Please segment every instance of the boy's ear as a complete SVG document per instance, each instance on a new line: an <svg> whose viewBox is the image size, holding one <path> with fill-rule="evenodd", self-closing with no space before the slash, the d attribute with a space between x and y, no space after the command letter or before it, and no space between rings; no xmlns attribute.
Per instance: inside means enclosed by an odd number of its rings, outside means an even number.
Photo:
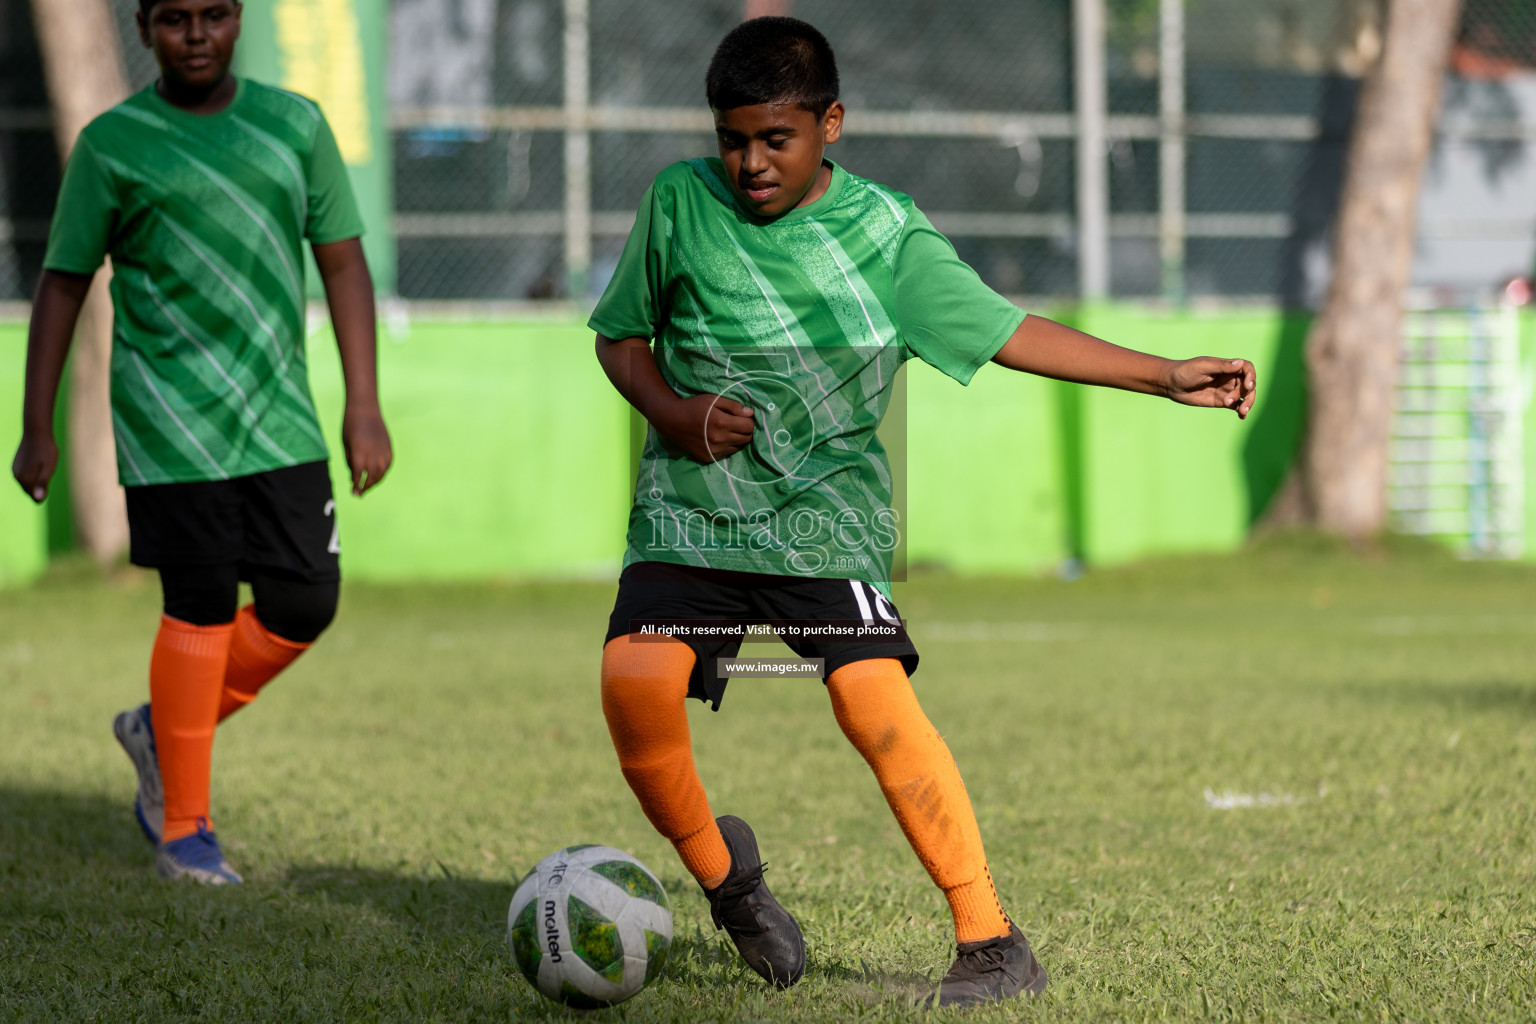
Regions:
<svg viewBox="0 0 1536 1024"><path fill-rule="evenodd" d="M145 48L151 48L152 44L149 33L149 29L147 19L144 11L141 9L135 12L135 21L141 43Z"/></svg>
<svg viewBox="0 0 1536 1024"><path fill-rule="evenodd" d="M829 144L838 141L841 133L845 111L843 104L839 101L833 101L829 106L822 119L824 132L824 143Z"/></svg>

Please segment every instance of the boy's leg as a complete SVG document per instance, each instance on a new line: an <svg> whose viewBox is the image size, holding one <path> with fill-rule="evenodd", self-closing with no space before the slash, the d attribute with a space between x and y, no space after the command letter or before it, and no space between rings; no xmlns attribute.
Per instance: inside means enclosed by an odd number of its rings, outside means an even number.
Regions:
<svg viewBox="0 0 1536 1024"><path fill-rule="evenodd" d="M668 638L657 640L622 635L605 644L602 663L602 706L624 776L654 827L672 842L687 869L707 889L720 885L730 868L730 856L711 811L693 760L685 703L695 654L685 643Z"/></svg>
<svg viewBox="0 0 1536 1024"><path fill-rule="evenodd" d="M151 658L150 685L152 700L157 689L170 701L158 717L163 719L168 715L200 733L201 712L182 701L184 686L189 684L194 706L204 692L197 680L201 672L214 670L197 657L196 651L211 644L227 645L228 618L232 617L238 586L237 571L233 565L167 566L161 569L164 613ZM163 841L166 801L160 754L156 744L153 702L118 714L113 724L114 735L133 761L140 780L135 802L135 816L147 839L157 846ZM186 785L183 770L189 756L196 765L201 755L188 755L173 736L168 757L177 765L177 785ZM193 638L200 634L206 638L201 644Z"/></svg>
<svg viewBox="0 0 1536 1024"><path fill-rule="evenodd" d="M302 654L333 620L339 591L339 536L328 463L317 461L255 474L236 481L243 508L242 567L252 587L253 603L239 611L219 712L220 721L255 699L260 689Z"/></svg>
<svg viewBox="0 0 1536 1024"><path fill-rule="evenodd" d="M1023 992L1034 994L1044 989L1047 979L1023 936L1003 912L988 868L974 812L951 753L922 710L901 663L893 658L875 658L842 665L829 674L827 687L839 726L871 767L894 814L922 864L945 895L954 918L960 956L939 988L940 1004L953 1005L1000 999Z"/></svg>
<svg viewBox="0 0 1536 1024"><path fill-rule="evenodd" d="M233 636L218 714L219 722L254 700L261 688L306 651L332 621L338 600L339 582L311 583L260 572L251 573L253 603L241 608L235 619Z"/></svg>
<svg viewBox="0 0 1536 1024"><path fill-rule="evenodd" d="M238 570L234 564L207 566L164 566L160 568L165 607L150 663L150 704L155 744L164 795L164 820L160 835L161 845L196 834L209 818L211 756L221 690L228 660L238 590Z"/></svg>
<svg viewBox="0 0 1536 1024"><path fill-rule="evenodd" d="M800 979L805 963L804 940L796 920L775 901L762 877L763 867L751 828L733 815L714 819L695 768L685 706L696 655L690 647L675 639L621 635L605 644L602 668L602 705L623 773L650 821L675 846L683 862L705 891L716 927L725 929L748 966L772 983L783 988Z"/></svg>
<svg viewBox="0 0 1536 1024"><path fill-rule="evenodd" d="M113 733L132 759L140 781L134 809L143 832L157 847L163 842L167 800L171 801L175 833L190 834L200 813L206 815L207 779L212 725L216 714L238 589L242 520L239 496L232 480L131 486L126 493L132 564L158 569L162 581L164 615L156 639L150 667L151 702L116 716ZM205 680L210 673L218 677L210 692Z"/></svg>
<svg viewBox="0 0 1536 1024"><path fill-rule="evenodd" d="M869 659L844 665L829 675L827 686L836 718L844 733L870 765L900 825L932 880L944 891L955 920L957 940L963 943L1006 935L1010 927L992 883L972 806L948 748L923 712L901 663L894 659Z"/></svg>

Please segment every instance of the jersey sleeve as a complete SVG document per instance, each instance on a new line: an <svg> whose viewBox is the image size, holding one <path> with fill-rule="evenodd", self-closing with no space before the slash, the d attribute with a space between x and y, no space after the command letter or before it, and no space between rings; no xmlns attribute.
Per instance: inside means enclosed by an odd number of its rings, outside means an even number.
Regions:
<svg viewBox="0 0 1536 1024"><path fill-rule="evenodd" d="M45 269L80 275L93 274L103 263L118 225L121 207L112 174L97 156L86 133L81 133L66 165L51 226L43 265Z"/></svg>
<svg viewBox="0 0 1536 1024"><path fill-rule="evenodd" d="M894 302L901 339L911 354L965 385L980 366L991 360L1023 320L1026 313L984 284L974 270L960 259L951 243L939 233L919 210L912 209L894 260Z"/></svg>
<svg viewBox="0 0 1536 1024"><path fill-rule="evenodd" d="M348 173L331 128L322 114L318 123L309 158L307 179L308 191L308 212L304 236L313 244L327 244L359 237L364 233L364 226L358 210Z"/></svg>
<svg viewBox="0 0 1536 1024"><path fill-rule="evenodd" d="M666 285L669 268L669 242L666 217L654 182L641 201L635 220L613 275L588 322L588 327L597 333L616 340L632 337L653 338L660 330L666 318Z"/></svg>

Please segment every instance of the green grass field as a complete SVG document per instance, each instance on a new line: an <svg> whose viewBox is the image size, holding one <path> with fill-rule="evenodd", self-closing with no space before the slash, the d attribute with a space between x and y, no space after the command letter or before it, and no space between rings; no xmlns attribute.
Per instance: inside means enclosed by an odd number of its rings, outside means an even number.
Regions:
<svg viewBox="0 0 1536 1024"><path fill-rule="evenodd" d="M621 846L651 865L673 894L677 943L664 981L608 1015L630 1021L911 1020L915 990L953 957L945 905L908 850L867 769L837 731L821 685L797 680L733 682L721 713L692 707L696 753L717 813L738 813L756 826L776 893L801 919L810 949L805 982L775 993L739 964L668 845L651 831L620 777L597 703L597 664L611 586L348 587L339 620L317 649L221 731L215 754L214 814L244 887L215 891L160 883L131 817L132 770L109 735L112 714L140 700L159 592L141 573L101 585L75 567L0 602L0 1020L302 1021L551 1019L574 1015L542 1000L518 975L503 933L514 881L551 849L580 840ZM1536 1012L1536 664L1536 568L1458 562L1418 551L1360 559L1285 544L1230 558L1168 562L1066 582L919 578L896 591L924 657L917 688L966 775L1001 893L1052 975L1041 1000L932 1016L968 1020L1529 1020Z"/></svg>

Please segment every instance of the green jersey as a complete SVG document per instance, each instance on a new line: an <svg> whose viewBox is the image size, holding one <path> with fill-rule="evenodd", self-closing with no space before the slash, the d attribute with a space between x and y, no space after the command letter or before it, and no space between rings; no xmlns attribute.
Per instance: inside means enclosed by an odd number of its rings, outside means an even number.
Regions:
<svg viewBox="0 0 1536 1024"><path fill-rule="evenodd" d="M700 464L650 429L640 459L624 564L651 560L778 575L848 577L885 586L904 525L892 505L891 465L876 433L889 404L893 379L904 361L915 356L964 384L998 351L1026 315L983 284L906 196L833 167L829 188L820 199L765 222L737 203L717 159L697 159L673 165L658 175L642 202L615 274L588 325L604 337L655 339L654 359L677 395L721 394L754 410L751 445L716 463Z"/></svg>
<svg viewBox="0 0 1536 1024"><path fill-rule="evenodd" d="M334 137L315 103L291 93L240 79L234 100L218 114L198 115L173 107L150 86L96 119L81 133L65 170L44 264L50 270L89 275L112 257L114 315L111 392L120 481L128 486L226 479L322 459L328 456L309 392L305 352L304 239L321 244L359 237L363 228Z"/></svg>

